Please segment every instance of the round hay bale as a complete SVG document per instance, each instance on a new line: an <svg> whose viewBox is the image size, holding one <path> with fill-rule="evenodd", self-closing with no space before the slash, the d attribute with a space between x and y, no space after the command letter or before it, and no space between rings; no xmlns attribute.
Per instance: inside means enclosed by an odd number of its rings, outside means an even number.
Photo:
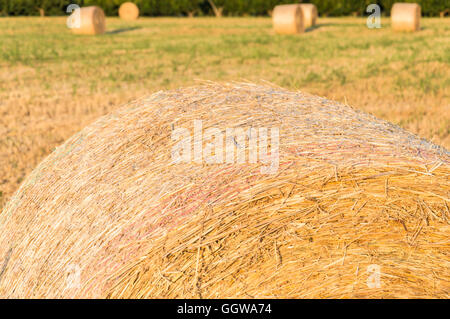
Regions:
<svg viewBox="0 0 450 319"><path fill-rule="evenodd" d="M391 10L391 22L393 30L398 31L418 31L420 28L421 8L419 4L415 3L395 3Z"/></svg>
<svg viewBox="0 0 450 319"><path fill-rule="evenodd" d="M134 3L130 2L126 2L122 4L119 9L119 15L121 19L126 20L134 20L138 19L139 15L139 9Z"/></svg>
<svg viewBox="0 0 450 319"><path fill-rule="evenodd" d="M100 7L96 6L90 6L88 7L82 7L79 12L80 16L80 27L71 28L72 32L76 34L87 34L91 35L102 34L106 31L106 22L105 15L103 11ZM75 11L73 15L77 14Z"/></svg>
<svg viewBox="0 0 450 319"><path fill-rule="evenodd" d="M267 297L303 298L448 297L450 169L450 153L391 124L341 104L319 97L274 87L235 83L222 85L211 83L199 86L155 93L100 119L71 138L40 164L24 182L0 215L0 297L116 298ZM217 155L226 144L226 161L206 161L212 154ZM185 161L175 161L182 142ZM239 155L245 154L245 161L238 161ZM256 157L251 157L255 148L259 150ZM272 164L273 171L263 170ZM217 148L211 149L212 140Z"/></svg>
<svg viewBox="0 0 450 319"><path fill-rule="evenodd" d="M302 10L298 4L294 4L290 5L281 5L275 6L272 14L272 18L274 30L277 34L295 34L304 32L304 22Z"/></svg>
<svg viewBox="0 0 450 319"><path fill-rule="evenodd" d="M315 26L316 24L317 19L318 15L317 7L313 4L307 3L303 4L300 4L301 9L302 9L304 21L304 25L305 29L308 28Z"/></svg>

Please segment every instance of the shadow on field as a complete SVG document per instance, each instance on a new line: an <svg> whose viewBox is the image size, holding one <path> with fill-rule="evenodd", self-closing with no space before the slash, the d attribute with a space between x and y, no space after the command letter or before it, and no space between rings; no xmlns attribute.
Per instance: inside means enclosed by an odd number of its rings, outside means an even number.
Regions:
<svg viewBox="0 0 450 319"><path fill-rule="evenodd" d="M131 31L138 29L139 29L143 28L141 27L136 26L136 27L123 28L110 31L104 32L107 34L115 34Z"/></svg>
<svg viewBox="0 0 450 319"><path fill-rule="evenodd" d="M309 27L306 30L305 28L305 32L309 32L313 31L322 27L331 26L335 26L338 24L332 23L325 23L321 24L317 24L313 26Z"/></svg>

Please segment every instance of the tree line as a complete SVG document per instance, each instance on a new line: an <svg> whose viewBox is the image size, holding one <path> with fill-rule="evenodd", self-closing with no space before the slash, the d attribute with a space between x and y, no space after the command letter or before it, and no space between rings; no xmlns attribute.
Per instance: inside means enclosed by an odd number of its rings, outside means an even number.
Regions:
<svg viewBox="0 0 450 319"><path fill-rule="evenodd" d="M225 16L261 16L270 15L271 11L275 5L281 4L302 2L297 0L132 0L139 7L141 16L204 16L208 15ZM116 16L121 3L131 0L0 0L0 16L65 15L68 4L77 4L81 6L97 5L101 7L107 16ZM449 0L342 0L304 0L303 2L314 3L317 7L320 16L365 15L367 6L372 3L380 5L383 14L388 15L392 6L396 2L415 2L421 4L423 16L438 16L449 9Z"/></svg>

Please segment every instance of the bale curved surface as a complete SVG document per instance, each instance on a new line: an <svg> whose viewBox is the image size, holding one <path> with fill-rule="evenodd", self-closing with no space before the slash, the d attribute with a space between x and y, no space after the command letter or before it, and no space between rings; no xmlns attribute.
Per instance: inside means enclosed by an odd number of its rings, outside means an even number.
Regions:
<svg viewBox="0 0 450 319"><path fill-rule="evenodd" d="M413 135L389 123L341 104L319 97L270 86L245 83L221 84L210 83L201 86L158 92L124 107L100 119L71 138L40 164L24 182L0 215L0 297L118 298L265 297L306 298L331 297L449 297L449 231L450 155L448 151ZM173 147L178 142L171 139L174 129L183 127L191 131L195 120L201 120L204 133L209 128L279 128L279 166L275 174L261 174L261 162L235 164L171 163ZM372 282L374 267L378 267L379 281Z"/></svg>
<svg viewBox="0 0 450 319"><path fill-rule="evenodd" d="M304 22L303 13L299 4L293 4L291 5L281 5L275 6L272 14L272 18L273 26L275 33L280 34L295 34L304 32Z"/></svg>
<svg viewBox="0 0 450 319"><path fill-rule="evenodd" d="M317 8L314 4L306 3L304 4L300 4L301 9L302 9L304 21L304 26L305 28L309 28L315 26L316 24L318 13Z"/></svg>
<svg viewBox="0 0 450 319"><path fill-rule="evenodd" d="M391 10L391 22L393 30L398 31L418 31L420 28L421 8L419 4L415 3L395 3Z"/></svg>
<svg viewBox="0 0 450 319"><path fill-rule="evenodd" d="M130 2L126 2L122 4L119 9L119 17L125 20L134 20L138 19L139 15L139 9L134 3Z"/></svg>
<svg viewBox="0 0 450 319"><path fill-rule="evenodd" d="M96 6L91 6L87 7L82 7L79 12L80 16L80 28L76 27L71 29L73 33L78 34L86 34L90 35L103 34L106 29L106 22L105 15L103 11L100 7ZM77 14L75 11L73 15Z"/></svg>

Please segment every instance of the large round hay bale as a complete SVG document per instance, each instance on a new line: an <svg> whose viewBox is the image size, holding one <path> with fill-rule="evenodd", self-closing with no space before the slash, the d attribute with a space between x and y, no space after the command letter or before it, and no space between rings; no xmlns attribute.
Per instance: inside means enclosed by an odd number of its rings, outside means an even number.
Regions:
<svg viewBox="0 0 450 319"><path fill-rule="evenodd" d="M301 9L298 4L293 4L291 5L279 5L274 8L272 15L273 27L275 32L279 34L295 34L304 32L304 27L303 14Z"/></svg>
<svg viewBox="0 0 450 319"><path fill-rule="evenodd" d="M119 9L119 15L121 19L126 20L134 20L138 19L139 15L139 9L134 3L130 2L126 2L122 4Z"/></svg>
<svg viewBox="0 0 450 319"><path fill-rule="evenodd" d="M300 4L301 9L302 9L304 21L304 26L305 28L309 28L315 26L316 24L317 19L318 15L317 7L313 4L307 3L303 4Z"/></svg>
<svg viewBox="0 0 450 319"><path fill-rule="evenodd" d="M91 6L87 7L83 7L79 10L80 20L80 25L76 27L71 28L72 32L76 34L91 34L89 35L103 34L106 29L106 22L105 15L103 11L100 7L96 6ZM78 14L76 10L72 15Z"/></svg>
<svg viewBox="0 0 450 319"><path fill-rule="evenodd" d="M450 153L391 124L327 99L274 87L249 84L212 84L155 93L100 119L71 138L40 164L24 182L0 215L0 297L99 297L149 298L166 297L257 297L338 297L448 297L449 287ZM228 148L222 160L210 161L211 157L221 153L220 145ZM269 152L265 152L264 141L268 141Z"/></svg>
<svg viewBox="0 0 450 319"><path fill-rule="evenodd" d="M421 8L419 4L415 3L396 3L392 6L391 13L391 22L393 30L398 31L416 31L420 29Z"/></svg>

